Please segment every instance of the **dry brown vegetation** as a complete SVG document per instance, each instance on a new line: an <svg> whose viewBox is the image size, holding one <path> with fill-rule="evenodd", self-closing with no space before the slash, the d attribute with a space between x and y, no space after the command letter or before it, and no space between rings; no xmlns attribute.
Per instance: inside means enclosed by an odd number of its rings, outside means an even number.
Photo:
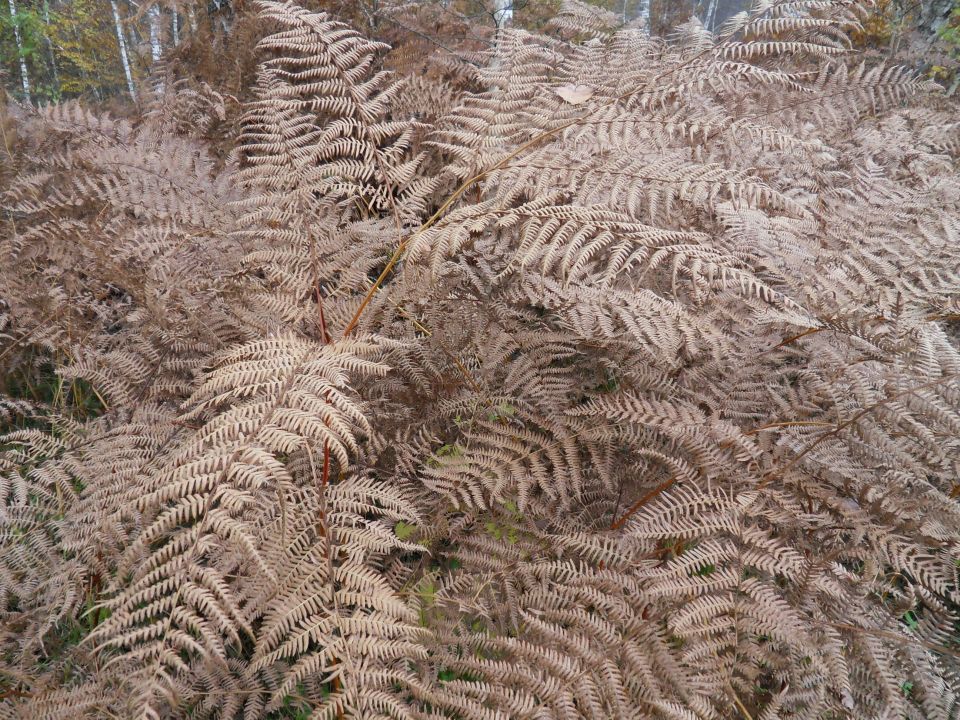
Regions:
<svg viewBox="0 0 960 720"><path fill-rule="evenodd" d="M899 68L862 63L847 39L864 15L852 0L776 0L733 18L714 34L690 21L665 40L616 24L616 17L572 1L539 34L505 29L490 46L468 28L399 56L333 17L288 3L262 2L244 30L261 38L246 73L240 61L216 83L184 72L190 50L158 71L144 112L121 119L73 103L30 110L10 104L0 118L6 155L0 169L0 421L0 718L615 718L698 719L956 718L960 462L960 195L957 111L926 82ZM422 11L398 6L391 17L406 27L427 29Z"/></svg>

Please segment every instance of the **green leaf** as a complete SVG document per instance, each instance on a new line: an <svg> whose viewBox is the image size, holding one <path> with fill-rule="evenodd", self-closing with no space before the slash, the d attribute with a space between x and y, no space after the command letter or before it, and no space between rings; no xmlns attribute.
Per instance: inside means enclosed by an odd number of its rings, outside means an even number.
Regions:
<svg viewBox="0 0 960 720"><path fill-rule="evenodd" d="M485 523L484 527L489 534L493 536L497 540L502 540L503 532L499 526L494 522L490 521L490 522Z"/></svg>
<svg viewBox="0 0 960 720"><path fill-rule="evenodd" d="M716 567L713 563L709 563L700 567L692 573L694 576L703 577L708 577L716 571Z"/></svg>
<svg viewBox="0 0 960 720"><path fill-rule="evenodd" d="M425 606L430 606L434 604L437 589L436 585L431 581L426 581L419 587L418 592L419 596L423 599Z"/></svg>
<svg viewBox="0 0 960 720"><path fill-rule="evenodd" d="M411 524L404 521L400 521L395 524L394 529L395 534L399 540L406 541L418 532L419 528L415 524Z"/></svg>
<svg viewBox="0 0 960 720"><path fill-rule="evenodd" d="M513 417L516 413L516 408L512 405L508 403L501 403L489 411L487 415L488 421L492 422Z"/></svg>

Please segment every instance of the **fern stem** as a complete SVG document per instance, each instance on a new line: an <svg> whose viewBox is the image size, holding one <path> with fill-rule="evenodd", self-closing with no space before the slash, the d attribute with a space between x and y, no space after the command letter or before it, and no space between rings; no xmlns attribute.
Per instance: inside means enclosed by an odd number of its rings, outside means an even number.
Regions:
<svg viewBox="0 0 960 720"><path fill-rule="evenodd" d="M555 128L544 131L519 146L495 164L463 182L431 216L413 233L400 242L381 273L361 302L357 310L343 332L343 337L347 337L355 328L375 293L381 286L411 241L433 226L447 211L471 186L487 177L490 173L503 168L512 160L528 149L538 144L542 141L579 124L598 111L616 104L629 97L641 96L655 92L651 90L637 92L631 89L579 117L573 119ZM648 84L656 84L665 77L689 66L700 58L717 49L712 47L702 51L685 62L651 79Z"/></svg>
<svg viewBox="0 0 960 720"><path fill-rule="evenodd" d="M740 712L746 720L753 720L752 715L742 702L731 684L728 683L727 689L730 693L735 704Z"/></svg>
<svg viewBox="0 0 960 720"><path fill-rule="evenodd" d="M826 432L809 444L785 466L779 470L770 471L757 486L758 490L764 487L773 479L775 475L782 475L792 468L804 457L823 441L830 437L834 437L846 428L857 422L868 414L898 399L915 393L921 390L932 388L956 378L960 376L960 372L948 374L930 382L922 384L896 394L892 395L861 410L848 420L836 426L833 430Z"/></svg>
<svg viewBox="0 0 960 720"><path fill-rule="evenodd" d="M678 477L674 476L651 490L634 503L620 518L611 523L610 530L619 530L624 526L628 519L653 499L668 489L675 483Z"/></svg>
<svg viewBox="0 0 960 720"><path fill-rule="evenodd" d="M820 426L833 427L833 423L818 421L785 421L766 424L744 432L745 435L754 435L764 430L775 429L784 427L807 426Z"/></svg>

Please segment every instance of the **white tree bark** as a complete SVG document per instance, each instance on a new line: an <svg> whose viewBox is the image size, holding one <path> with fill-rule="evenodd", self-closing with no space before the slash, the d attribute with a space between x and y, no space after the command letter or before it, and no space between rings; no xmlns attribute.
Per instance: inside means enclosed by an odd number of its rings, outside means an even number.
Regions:
<svg viewBox="0 0 960 720"><path fill-rule="evenodd" d="M622 23L624 26L636 20L640 21L639 23L644 31L649 35L651 30L651 0L637 0L636 5L627 0L623 0L621 8ZM628 13L628 7L632 8Z"/></svg>
<svg viewBox="0 0 960 720"><path fill-rule="evenodd" d="M117 0L110 0L115 22L115 26L121 59L127 83L129 93L133 101L137 102L137 97L127 50L126 40L124 35L118 7Z"/></svg>
<svg viewBox="0 0 960 720"><path fill-rule="evenodd" d="M710 0L706 11L704 14L702 21L704 26L709 30L713 31L714 29L716 13L717 12L718 0Z"/></svg>
<svg viewBox="0 0 960 720"><path fill-rule="evenodd" d="M175 3L172 10L172 38L174 46L178 46L180 42L178 10Z"/></svg>
<svg viewBox="0 0 960 720"><path fill-rule="evenodd" d="M513 0L494 0L494 12L493 14L495 22L498 28L504 27L512 21L513 15Z"/></svg>
<svg viewBox="0 0 960 720"><path fill-rule="evenodd" d="M19 24L16 19L17 11L14 0L8 0L10 13L14 31L15 41L17 46L22 85L26 99L29 100L31 91L28 69L23 52L22 38L20 33Z"/></svg>
<svg viewBox="0 0 960 720"><path fill-rule="evenodd" d="M649 34L651 30L650 24L651 24L650 6L651 4L650 0L639 0L637 11L637 18L641 21L644 31Z"/></svg>
<svg viewBox="0 0 960 720"><path fill-rule="evenodd" d="M46 27L45 36L45 43L47 47L50 64L55 85L56 96L59 97L60 87L60 83L58 69L50 31L50 13L48 0L44 0L43 5L44 19Z"/></svg>
<svg viewBox="0 0 960 720"><path fill-rule="evenodd" d="M160 7L156 4L152 4L148 10L151 53L152 61L157 62L160 58L162 54L161 33L160 25L161 19Z"/></svg>

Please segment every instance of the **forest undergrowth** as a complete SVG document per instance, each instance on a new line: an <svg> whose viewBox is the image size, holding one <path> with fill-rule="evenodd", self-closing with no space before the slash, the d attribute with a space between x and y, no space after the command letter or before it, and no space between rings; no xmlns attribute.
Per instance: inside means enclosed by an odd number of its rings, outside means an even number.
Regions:
<svg viewBox="0 0 960 720"><path fill-rule="evenodd" d="M711 33L693 19L662 39L573 0L539 33L503 28L487 47L466 33L415 58L367 36L333 16L288 2L261 1L244 28L252 36L249 87L219 86L188 69L189 48L156 68L139 111L121 117L73 102L36 108L6 103L0 121L0 718L331 718L560 718L706 720L960 718L960 178L957 104L905 68L864 60L850 45L866 11L854 0L761 0ZM393 3L390 18L412 28L424 19L412 4Z"/></svg>

